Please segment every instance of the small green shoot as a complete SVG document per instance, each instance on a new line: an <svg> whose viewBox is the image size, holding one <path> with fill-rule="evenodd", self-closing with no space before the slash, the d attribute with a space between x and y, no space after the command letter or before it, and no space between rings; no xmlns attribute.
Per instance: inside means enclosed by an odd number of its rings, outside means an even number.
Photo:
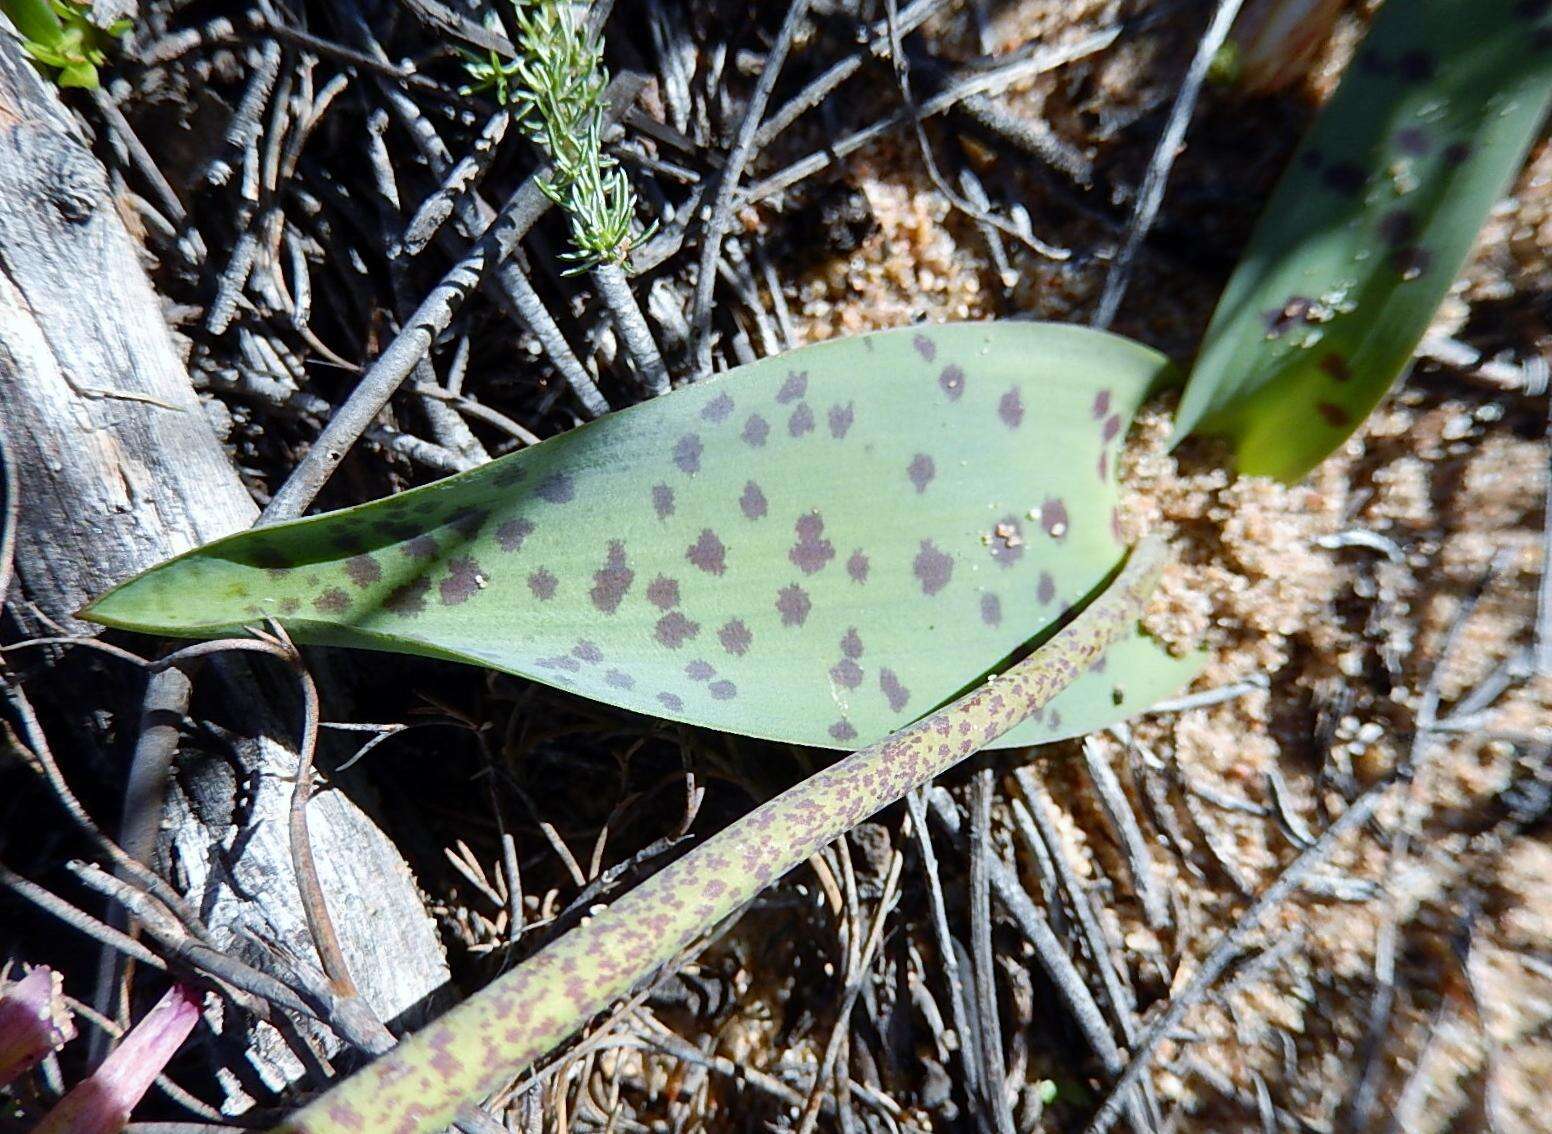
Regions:
<svg viewBox="0 0 1552 1134"><path fill-rule="evenodd" d="M603 96L609 82L600 46L576 26L569 6L559 0L495 0L514 3L518 58L507 62L492 52L487 58L467 54L465 67L474 81L466 92L490 90L501 104L514 107L515 119L529 139L550 157L554 174L540 183L545 193L568 216L574 248L561 257L572 264L567 274L583 272L602 262L625 264L633 246L651 235L652 229L633 234L637 198L627 177L614 158L603 152Z"/></svg>
<svg viewBox="0 0 1552 1134"><path fill-rule="evenodd" d="M107 49L128 32L132 22L123 18L102 29L91 21L89 7L64 0L0 0L0 9L21 34L23 50L33 59L56 72L56 81L61 88L96 89L99 85L98 69L107 62Z"/></svg>
<svg viewBox="0 0 1552 1134"><path fill-rule="evenodd" d="M1515 0L1390 0L1380 13L1342 82L1290 163L1218 305L1177 413L1177 436L1199 432L1226 436L1234 446L1240 472L1298 479L1343 441L1378 402L1403 368L1465 260L1484 219L1520 165L1545 115L1552 86L1552 28L1545 4Z"/></svg>

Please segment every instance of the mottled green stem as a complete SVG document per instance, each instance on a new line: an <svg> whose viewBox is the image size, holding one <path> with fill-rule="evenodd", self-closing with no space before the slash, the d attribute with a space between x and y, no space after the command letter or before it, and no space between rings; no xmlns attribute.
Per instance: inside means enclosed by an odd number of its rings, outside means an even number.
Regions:
<svg viewBox="0 0 1552 1134"><path fill-rule="evenodd" d="M759 807L291 1117L276 1134L335 1134L370 1131L416 1134L445 1126L457 1109L509 1081L677 954L695 938L852 827L1012 729L1100 659L1110 645L1134 629L1163 561L1163 544L1151 539L1138 546L1119 575L1081 614L1029 657L941 710L876 744L860 750Z"/></svg>

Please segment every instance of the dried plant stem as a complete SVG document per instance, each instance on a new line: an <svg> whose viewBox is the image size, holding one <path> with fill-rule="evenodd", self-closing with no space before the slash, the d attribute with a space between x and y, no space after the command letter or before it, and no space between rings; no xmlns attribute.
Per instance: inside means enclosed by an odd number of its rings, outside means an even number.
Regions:
<svg viewBox="0 0 1552 1134"><path fill-rule="evenodd" d="M1018 725L1096 662L1116 639L1136 624L1163 559L1163 544L1150 540L1138 548L1121 574L1087 609L1030 657L923 720L838 762L756 809L351 1078L301 1110L277 1129L285 1134L329 1134L362 1129L431 1130L446 1122L460 1105L507 1082L714 925L843 833Z"/></svg>
<svg viewBox="0 0 1552 1134"><path fill-rule="evenodd" d="M1396 780L1384 780L1360 795L1278 878L1259 895L1217 943L1183 989L1177 990L1133 1046L1131 1060L1083 1134L1107 1134L1119 1116L1127 1092L1147 1071L1160 1043L1176 1028L1191 1008L1197 1005L1242 951L1246 940L1270 911L1290 897L1316 868L1334 853L1346 836L1366 823L1396 784Z"/></svg>
<svg viewBox="0 0 1552 1134"><path fill-rule="evenodd" d="M1226 39L1242 0L1221 0L1178 90L1168 121L1144 177L1122 246L1112 263L1092 322L1095 327L1108 328L1116 315L1129 283L1136 256L1159 211L1171 169L1212 61Z"/></svg>
<svg viewBox="0 0 1552 1134"><path fill-rule="evenodd" d="M670 376L649 328L632 294L624 270L614 261L602 261L591 269L591 277L605 303L609 308L619 335L638 372L641 384L649 395L658 396L667 393L670 387Z"/></svg>

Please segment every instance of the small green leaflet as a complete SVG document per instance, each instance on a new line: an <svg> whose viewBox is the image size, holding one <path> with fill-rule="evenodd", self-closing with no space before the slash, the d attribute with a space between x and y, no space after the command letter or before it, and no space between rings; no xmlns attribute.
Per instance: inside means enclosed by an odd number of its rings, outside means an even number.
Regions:
<svg viewBox="0 0 1552 1134"><path fill-rule="evenodd" d="M300 642L394 650L490 666L632 710L742 734L844 749L879 738L942 704L1046 635L1106 581L1124 554L1116 530L1115 461L1136 408L1170 371L1164 356L1115 336L1077 327L1007 323L910 328L806 347L611 415L481 468L377 503L231 536L156 567L107 594L82 615L105 625L175 636L224 636L273 616ZM1028 744L1083 733L1134 713L1190 679L1197 659L1173 659L1139 633L1003 743Z"/></svg>
<svg viewBox="0 0 1552 1134"><path fill-rule="evenodd" d="M1543 0L1391 0L1382 9L1342 82L1290 163L1218 305L1177 413L1177 436L1198 432L1227 435L1235 445L1240 472L1297 480L1344 440L1382 397L1408 359L1470 251L1476 232L1522 162L1544 116L1552 88L1552 8Z"/></svg>

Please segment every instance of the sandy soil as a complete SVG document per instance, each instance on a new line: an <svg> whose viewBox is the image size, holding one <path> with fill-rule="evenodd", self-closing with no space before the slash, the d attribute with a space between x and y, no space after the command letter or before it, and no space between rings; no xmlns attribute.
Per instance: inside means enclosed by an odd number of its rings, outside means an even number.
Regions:
<svg viewBox="0 0 1552 1134"><path fill-rule="evenodd" d="M1191 1015L1157 1062L1156 1088L1186 1132L1251 1128L1262 1089L1286 1126L1343 1129L1366 1052L1379 971L1396 989L1372 1071L1373 1111L1365 1129L1447 1130L1552 1131L1541 1095L1552 1076L1552 842L1544 820L1525 823L1515 808L1548 785L1552 679L1519 681L1467 726L1417 743L1415 722L1432 689L1444 714L1532 641L1548 458L1538 401L1426 365L1304 484L1291 487L1228 475L1205 446L1169 455L1167 404L1138 423L1128 470L1131 530L1168 530L1178 550L1151 625L1168 641L1206 643L1210 656L1198 690L1259 676L1267 687L1216 705L1138 721L1130 745L1109 734L1098 742L1146 816L1149 780L1174 783L1172 815L1153 832L1152 861L1170 896L1170 925L1150 928L1072 746L1034 757L1064 813L1072 856L1103 895L1104 924L1144 1007L1180 987L1234 916L1357 791L1411 759L1416 776L1322 872L1322 885L1282 908L1260 939L1266 951ZM846 175L866 196L879 228L856 252L815 270L790 298L805 341L905 323L1019 314L1082 320L1105 264L1079 255L1062 264L1015 253L1020 279L1005 295L976 225L953 212L922 171L913 139L901 136L854 159ZM1552 148L1542 146L1492 223L1435 329L1528 353L1549 344L1529 310L1552 282ZM1002 100L1074 137L1093 133L1094 110L1157 102L1192 41L1147 35ZM1144 265L1119 328L1177 353L1202 327L1220 279L1155 258ZM1221 128L1236 111L1231 92L1213 92L1197 118L1161 225L1198 223L1182 213L1217 178L1210 166L1239 142ZM1102 22L1115 4L1026 2L1003 7L992 32L1000 48ZM1358 20L1344 19L1303 92L1314 99L1328 89L1357 36ZM1038 232L1080 250L1103 235L1081 217L1047 230L1037 197L1029 207ZM1089 148L1126 180L1148 155L1098 139ZM735 1060L760 1052L750 1033L736 1028ZM1287 153L1290 137L1243 161L1249 167ZM1283 790L1286 824L1274 817L1273 778Z"/></svg>

